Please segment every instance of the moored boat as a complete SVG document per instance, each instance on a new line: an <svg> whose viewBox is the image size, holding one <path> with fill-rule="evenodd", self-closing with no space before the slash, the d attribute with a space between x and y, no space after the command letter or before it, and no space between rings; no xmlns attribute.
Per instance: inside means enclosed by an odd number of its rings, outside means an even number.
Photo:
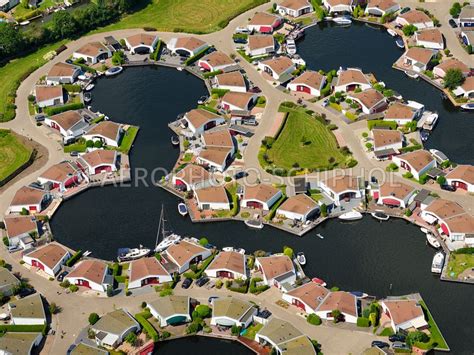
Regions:
<svg viewBox="0 0 474 355"><path fill-rule="evenodd" d="M233 250L243 255L245 255L245 249L241 248L238 248Z"/></svg>
<svg viewBox="0 0 474 355"><path fill-rule="evenodd" d="M113 76L118 74L122 72L123 71L123 67L117 66L119 67L113 67L108 69L105 73L106 76Z"/></svg>
<svg viewBox="0 0 474 355"><path fill-rule="evenodd" d="M306 263L306 258L303 252L298 252L297 255L297 259L300 265L304 266Z"/></svg>
<svg viewBox="0 0 474 355"><path fill-rule="evenodd" d="M223 247L222 250L227 252L234 251L234 248L232 247Z"/></svg>
<svg viewBox="0 0 474 355"><path fill-rule="evenodd" d="M413 72L405 71L405 74L409 77L415 79L416 79L420 76L417 73Z"/></svg>
<svg viewBox="0 0 474 355"><path fill-rule="evenodd" d="M312 277L312 282L313 282L324 287L328 284L327 283L321 279L316 277L314 277L313 279Z"/></svg>
<svg viewBox="0 0 474 355"><path fill-rule="evenodd" d="M92 84L90 84L85 87L85 91L91 91L95 86L95 85L91 83Z"/></svg>
<svg viewBox="0 0 474 355"><path fill-rule="evenodd" d="M324 236L322 234L318 233L317 235L320 239L324 239Z"/></svg>
<svg viewBox="0 0 474 355"><path fill-rule="evenodd" d="M368 297L368 294L366 293L364 293L360 291L351 291L350 293L355 296L355 297L360 299Z"/></svg>
<svg viewBox="0 0 474 355"><path fill-rule="evenodd" d="M162 207L159 224L157 234L155 245L155 252L161 252L165 250L170 246L172 245L180 242L182 238L180 235L173 233L168 234L168 233L165 229L164 222L165 224L163 205ZM163 238L161 242L159 244L158 241L160 234L161 234Z"/></svg>
<svg viewBox="0 0 474 355"><path fill-rule="evenodd" d="M426 234L429 233L429 230L423 227L421 227L420 230L424 233Z"/></svg>
<svg viewBox="0 0 474 355"><path fill-rule="evenodd" d="M404 49L405 47L405 45L403 39L400 37L396 39L395 42L398 48L399 47L400 49Z"/></svg>
<svg viewBox="0 0 474 355"><path fill-rule="evenodd" d="M462 109L467 110L474 110L474 103L465 103L467 104L463 104L461 107Z"/></svg>
<svg viewBox="0 0 474 355"><path fill-rule="evenodd" d="M140 244L139 248L120 248L118 251L118 255L117 260L120 262L135 260L146 256L150 254L151 250L149 248L145 248L141 245Z"/></svg>
<svg viewBox="0 0 474 355"><path fill-rule="evenodd" d="M85 92L83 95L83 99L85 103L88 103L92 101L92 97L90 92Z"/></svg>
<svg viewBox="0 0 474 355"><path fill-rule="evenodd" d="M352 22L353 21L348 18L344 17L337 17L332 19L333 22L339 25L350 25Z"/></svg>
<svg viewBox="0 0 474 355"><path fill-rule="evenodd" d="M173 146L178 146L180 142L179 139L179 137L175 135L174 134L171 138L171 142Z"/></svg>
<svg viewBox="0 0 474 355"><path fill-rule="evenodd" d="M188 214L188 210L186 204L182 202L178 204L178 211L183 217L187 215Z"/></svg>
<svg viewBox="0 0 474 355"><path fill-rule="evenodd" d="M387 221L389 218L390 217L386 214L380 211L375 211L377 212L372 212L371 215L375 218L381 221Z"/></svg>
<svg viewBox="0 0 474 355"><path fill-rule="evenodd" d="M439 252L434 255L431 268L432 273L440 274L442 271L442 270L444 263L445 256L443 252Z"/></svg>
<svg viewBox="0 0 474 355"><path fill-rule="evenodd" d="M264 226L261 220L259 219L251 219L249 220L245 220L244 222L248 227L256 229L262 229Z"/></svg>
<svg viewBox="0 0 474 355"><path fill-rule="evenodd" d="M395 33L395 31L391 29L387 29L387 33L391 35L393 37L399 36L398 35L396 31Z"/></svg>
<svg viewBox="0 0 474 355"><path fill-rule="evenodd" d="M349 221L359 220L363 218L363 216L360 212L356 211L351 211L343 214L338 217L339 219Z"/></svg>
<svg viewBox="0 0 474 355"><path fill-rule="evenodd" d="M438 249L439 249L441 245L434 235L430 233L427 233L426 236L427 241L433 248Z"/></svg>

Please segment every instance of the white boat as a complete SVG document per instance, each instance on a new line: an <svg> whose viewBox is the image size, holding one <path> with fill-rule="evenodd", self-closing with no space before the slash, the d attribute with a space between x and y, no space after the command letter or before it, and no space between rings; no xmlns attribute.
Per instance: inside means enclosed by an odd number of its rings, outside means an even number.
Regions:
<svg viewBox="0 0 474 355"><path fill-rule="evenodd" d="M149 248L145 248L141 245L140 244L139 248L125 248L119 249L117 260L120 262L135 260L146 256L150 254L151 250Z"/></svg>
<svg viewBox="0 0 474 355"><path fill-rule="evenodd" d="M444 263L445 256L443 252L439 252L434 255L431 268L432 273L440 274L442 271L442 270Z"/></svg>
<svg viewBox="0 0 474 355"><path fill-rule="evenodd" d="M248 227L256 229L262 229L264 226L261 220L259 219L251 219L249 220L245 220L244 222Z"/></svg>
<svg viewBox="0 0 474 355"><path fill-rule="evenodd" d="M349 19L344 17L337 17L332 19L333 22L339 25L349 25L353 22Z"/></svg>
<svg viewBox="0 0 474 355"><path fill-rule="evenodd" d="M180 144L179 137L174 135L171 138L171 142L173 146L178 146Z"/></svg>
<svg viewBox="0 0 474 355"><path fill-rule="evenodd" d="M371 215L375 218L381 221L387 221L389 218L389 216L384 213L380 211L375 211L377 212L372 212Z"/></svg>
<svg viewBox="0 0 474 355"><path fill-rule="evenodd" d="M78 76L77 79L80 80L84 81L88 79L87 78L86 76L81 74L81 75Z"/></svg>
<svg viewBox="0 0 474 355"><path fill-rule="evenodd" d="M183 71L183 67L177 67L176 69L179 71Z"/></svg>
<svg viewBox="0 0 474 355"><path fill-rule="evenodd" d="M429 230L423 227L421 227L420 230L424 233L426 234L429 233Z"/></svg>
<svg viewBox="0 0 474 355"><path fill-rule="evenodd" d="M92 101L92 97L90 92L85 92L83 95L83 99L85 103L88 103Z"/></svg>
<svg viewBox="0 0 474 355"><path fill-rule="evenodd" d="M164 216L164 212L163 205L162 207L159 224L157 234L155 245L155 252L161 252L165 250L170 246L174 244L176 244L180 242L182 238L180 235L173 233L167 234L169 233L165 230L164 221L165 223ZM161 234L163 238L161 242L159 244L158 241L160 234Z"/></svg>
<svg viewBox="0 0 474 355"><path fill-rule="evenodd" d="M286 42L286 48L287 52L289 55L293 55L296 54L297 50L296 48L295 41L292 39L287 39Z"/></svg>
<svg viewBox="0 0 474 355"><path fill-rule="evenodd" d="M83 256L86 257L92 254L92 252L88 250L85 252L84 252Z"/></svg>
<svg viewBox="0 0 474 355"><path fill-rule="evenodd" d="M297 259L300 265L304 266L306 264L306 260L305 256L303 252L298 252L297 255Z"/></svg>
<svg viewBox="0 0 474 355"><path fill-rule="evenodd" d="M415 79L416 79L420 76L418 74L414 72L410 72L406 71L405 74L409 77Z"/></svg>
<svg viewBox="0 0 474 355"><path fill-rule="evenodd" d="M387 33L391 35L392 37L396 37L398 35L396 31L395 33L395 31L391 29L387 29Z"/></svg>
<svg viewBox="0 0 474 355"><path fill-rule="evenodd" d="M317 235L320 239L324 239L324 236L319 233Z"/></svg>
<svg viewBox="0 0 474 355"><path fill-rule="evenodd" d="M227 252L234 251L234 248L232 247L225 247L223 248L222 249L222 250Z"/></svg>
<svg viewBox="0 0 474 355"><path fill-rule="evenodd" d="M463 104L461 107L462 109L467 110L474 110L474 103L465 103L467 104Z"/></svg>
<svg viewBox="0 0 474 355"><path fill-rule="evenodd" d="M433 234L429 233L427 233L426 236L427 241L433 248L437 249L441 247L440 243L439 242Z"/></svg>
<svg viewBox="0 0 474 355"><path fill-rule="evenodd" d="M429 149L429 151L436 160L440 163L442 163L449 160L449 158L442 152L436 149Z"/></svg>
<svg viewBox="0 0 474 355"><path fill-rule="evenodd" d="M363 216L360 212L356 211L349 211L351 212L347 212L337 217L339 218L339 219L348 221L359 220L363 218Z"/></svg>
<svg viewBox="0 0 474 355"><path fill-rule="evenodd" d="M95 85L91 83L92 84L90 84L85 87L85 91L91 91L95 86Z"/></svg>
<svg viewBox="0 0 474 355"><path fill-rule="evenodd" d="M122 72L123 71L123 67L117 66L119 67L113 67L107 70L105 73L106 76L113 76L118 74Z"/></svg>
<svg viewBox="0 0 474 355"><path fill-rule="evenodd" d="M245 249L241 248L239 248L235 249L236 252L241 254L244 255L245 255L245 251L246 253Z"/></svg>
<svg viewBox="0 0 474 355"><path fill-rule="evenodd" d="M31 21L25 20L27 21L23 21L18 24L21 26L25 26L31 23L29 22Z"/></svg>
<svg viewBox="0 0 474 355"><path fill-rule="evenodd" d="M187 215L188 214L188 210L186 204L182 202L178 204L178 211L183 217Z"/></svg>
<svg viewBox="0 0 474 355"><path fill-rule="evenodd" d="M423 125L423 129L430 131L434 128L436 124L439 117L437 113L431 113L425 112L425 114L428 113Z"/></svg>
<svg viewBox="0 0 474 355"><path fill-rule="evenodd" d="M397 38L395 42L398 48L399 47L400 49L404 49L405 47L405 46L404 42L402 38Z"/></svg>

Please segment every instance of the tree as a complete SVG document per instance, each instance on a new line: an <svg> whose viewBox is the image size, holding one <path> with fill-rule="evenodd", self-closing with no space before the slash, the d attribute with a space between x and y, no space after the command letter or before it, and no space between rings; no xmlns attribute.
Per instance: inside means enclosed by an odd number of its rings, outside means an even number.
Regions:
<svg viewBox="0 0 474 355"><path fill-rule="evenodd" d="M209 244L208 239L204 237L203 237L199 240L199 244L202 246L206 246L205 245Z"/></svg>
<svg viewBox="0 0 474 355"><path fill-rule="evenodd" d="M405 25L402 29L403 32L405 36L410 37L419 29L415 26L410 24L411 25Z"/></svg>
<svg viewBox="0 0 474 355"><path fill-rule="evenodd" d="M102 148L103 144L104 143L100 140L96 140L98 141L95 141L93 145L95 149L96 148Z"/></svg>
<svg viewBox="0 0 474 355"><path fill-rule="evenodd" d="M292 248L291 247L285 246L283 250L283 254L289 257L290 259L293 258L294 252Z"/></svg>
<svg viewBox="0 0 474 355"><path fill-rule="evenodd" d="M88 318L89 323L90 325L94 325L100 318L98 314L96 313L91 313Z"/></svg>
<svg viewBox="0 0 474 355"><path fill-rule="evenodd" d="M125 338L125 341L130 344L134 346L136 344L137 340L137 336L134 332L130 332Z"/></svg>
<svg viewBox="0 0 474 355"><path fill-rule="evenodd" d="M59 312L59 307L55 304L57 303L52 302L49 306L49 310L51 314L55 314Z"/></svg>
<svg viewBox="0 0 474 355"><path fill-rule="evenodd" d="M449 11L450 15L454 18L457 18L459 15L461 11L462 7L460 3L458 2L454 2L452 6Z"/></svg>
<svg viewBox="0 0 474 355"><path fill-rule="evenodd" d="M438 176L436 182L437 180L437 182L440 186L445 185L447 181L445 177L443 176Z"/></svg>
<svg viewBox="0 0 474 355"><path fill-rule="evenodd" d="M53 35L57 38L67 38L77 34L79 31L79 25L77 21L69 12L65 11L60 11L53 14L53 17L51 23L51 28Z"/></svg>
<svg viewBox="0 0 474 355"><path fill-rule="evenodd" d="M307 317L307 322L313 325L320 325L322 323L321 319L318 315L314 314L309 314Z"/></svg>
<svg viewBox="0 0 474 355"><path fill-rule="evenodd" d="M447 70L445 75L444 78L444 87L449 89L452 90L463 84L464 80L465 80L463 74L461 70L457 68L452 68Z"/></svg>
<svg viewBox="0 0 474 355"><path fill-rule="evenodd" d="M115 65L120 65L124 63L125 61L125 55L123 51L117 51L113 53L112 58L112 63Z"/></svg>
<svg viewBox="0 0 474 355"><path fill-rule="evenodd" d="M331 314L333 318L333 322L336 323L342 321L343 316L340 310L336 309L331 311Z"/></svg>
<svg viewBox="0 0 474 355"><path fill-rule="evenodd" d="M200 318L206 318L210 316L211 312L211 310L209 306L203 304L196 306L195 310Z"/></svg>
<svg viewBox="0 0 474 355"><path fill-rule="evenodd" d="M320 210L321 216L326 217L328 214L327 209L327 205L323 203L320 207Z"/></svg>
<svg viewBox="0 0 474 355"><path fill-rule="evenodd" d="M2 60L24 50L27 46L27 41L26 41L22 31L16 30L14 26L5 22L0 22L0 60Z"/></svg>

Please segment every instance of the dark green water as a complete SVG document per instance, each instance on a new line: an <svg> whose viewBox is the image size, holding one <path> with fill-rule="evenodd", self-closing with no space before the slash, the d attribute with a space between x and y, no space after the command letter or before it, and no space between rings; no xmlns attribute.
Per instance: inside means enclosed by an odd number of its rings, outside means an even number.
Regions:
<svg viewBox="0 0 474 355"><path fill-rule="evenodd" d="M164 355L187 354L200 355L223 354L231 355L244 354L255 354L244 346L239 343L227 340L195 336L193 337L188 337L166 342L160 343L157 344L155 354Z"/></svg>

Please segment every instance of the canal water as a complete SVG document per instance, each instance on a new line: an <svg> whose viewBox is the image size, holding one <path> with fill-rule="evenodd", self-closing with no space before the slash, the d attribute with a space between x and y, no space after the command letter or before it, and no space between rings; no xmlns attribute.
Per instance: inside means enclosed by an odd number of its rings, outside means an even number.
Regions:
<svg viewBox="0 0 474 355"><path fill-rule="evenodd" d="M380 223L369 217L354 223L342 223L338 221L330 221L320 226L316 230L301 238L267 227L260 231L250 230L242 223L232 222L192 224L188 218L183 218L176 212L177 198L157 187L146 187L142 181L135 187L108 187L92 189L65 202L51 221L53 232L57 240L75 249L91 250L95 257L113 260L119 247L154 246L161 205L164 205L171 229L180 234L198 237L206 236L217 247L234 246L244 247L249 253L258 249L280 253L285 245L291 246L295 251L305 251L308 261L305 271L310 277L317 276L327 281L330 286L337 286L345 290L361 290L377 296L396 295L418 292L424 297L448 342L456 354L469 353L474 349L473 290L471 286L442 282L430 274L431 261L434 251L426 246L423 233L416 227L400 220L391 220L385 223ZM93 92L93 109L106 113L115 121L139 125L141 128L131 154L132 167L149 171L159 167L171 169L178 155L178 150L171 148L169 128L165 125L180 113L195 107L197 99L207 91L200 80L186 73L164 68L141 67L126 70L117 77L99 80ZM140 180L141 173L135 171L134 182ZM316 238L316 232L325 235L324 239Z"/></svg>
<svg viewBox="0 0 474 355"><path fill-rule="evenodd" d="M239 355L254 354L253 352L243 345L237 342L228 340L195 336L193 337L187 337L176 340L163 342L157 344L155 354L164 355L178 355L183 354L204 355L216 354Z"/></svg>

